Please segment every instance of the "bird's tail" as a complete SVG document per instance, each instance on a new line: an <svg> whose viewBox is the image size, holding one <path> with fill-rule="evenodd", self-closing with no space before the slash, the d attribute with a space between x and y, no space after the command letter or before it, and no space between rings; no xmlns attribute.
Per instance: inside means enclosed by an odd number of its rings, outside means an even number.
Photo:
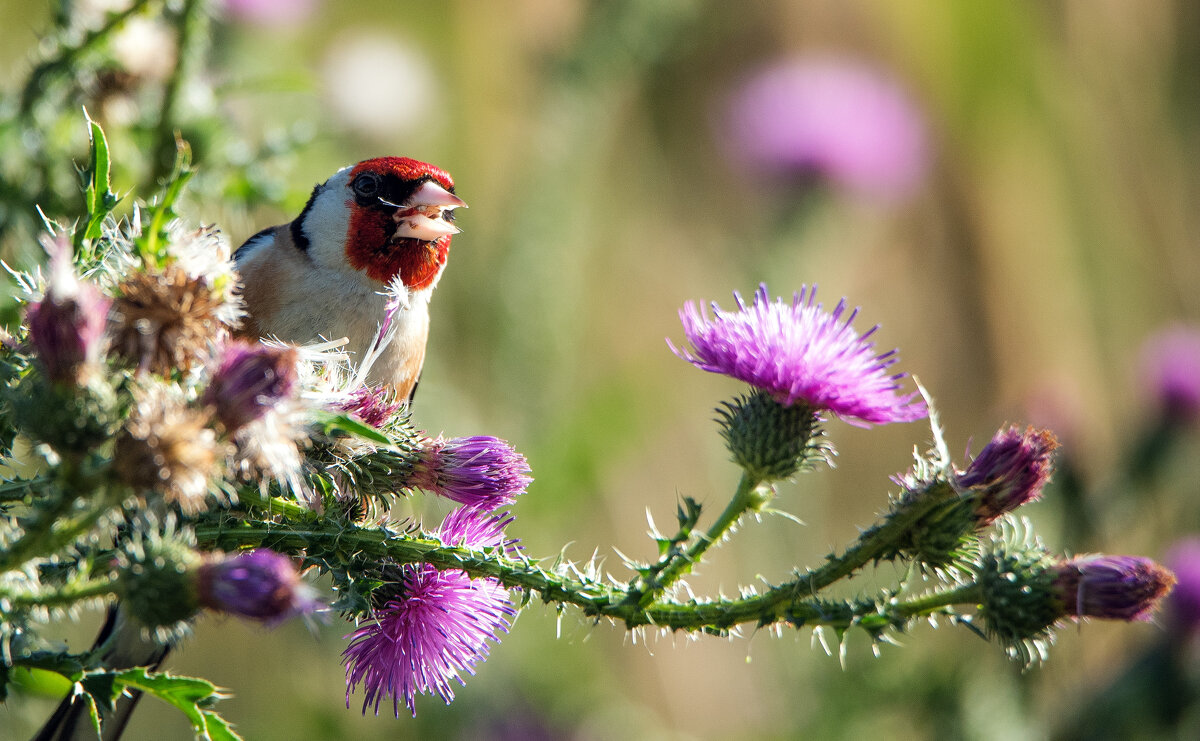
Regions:
<svg viewBox="0 0 1200 741"><path fill-rule="evenodd" d="M144 636L141 627L131 621L126 612L115 606L109 609L104 623L94 645L94 649L104 648L105 666L116 669L144 666L153 670L159 667L169 652L170 646ZM89 717L87 705L82 696L73 694L63 700L49 719L32 741L93 741L97 738ZM136 691L119 697L111 713L102 713L100 741L118 741L141 696L141 692Z"/></svg>

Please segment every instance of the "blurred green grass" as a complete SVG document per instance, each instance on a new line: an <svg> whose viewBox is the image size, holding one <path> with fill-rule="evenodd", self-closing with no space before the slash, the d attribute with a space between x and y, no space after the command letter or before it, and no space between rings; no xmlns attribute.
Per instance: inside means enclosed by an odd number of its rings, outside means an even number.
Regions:
<svg viewBox="0 0 1200 741"><path fill-rule="evenodd" d="M670 354L662 338L681 336L675 312L689 298L722 302L764 280L777 295L814 282L830 304L843 295L864 308L860 329L880 320L879 347L901 347L901 369L917 375L938 401L952 450L978 449L998 426L1041 414L1047 395L1063 410L1054 426L1089 482L1103 482L1149 412L1136 375L1135 353L1144 336L1169 321L1200 322L1196 60L1200 34L1196 8L1185 2L954 2L572 3L532 0L502 4L388 2L324 3L310 21L288 29L217 24L208 79L215 93L195 140L202 173L187 214L220 225L234 243L297 212L313 184L347 163L382 154L411 155L446 167L470 206L433 305L433 334L414 418L430 432L505 436L529 457L535 477L511 529L531 555L589 557L596 548L614 574L625 575L612 549L649 558L644 511L669 528L678 494L719 507L737 479L711 424L712 407L738 387L695 371ZM632 641L618 629L533 605L447 709L426 697L417 719L359 716L356 696L343 708L342 624L264 630L208 619L169 666L234 689L223 710L250 739L493 738L521 723L541 724L555 738L1044 738L1158 633L1154 625L1091 625L1063 631L1049 664L1022 676L991 647L960 628L920 629L876 660L860 637L852 637L845 669L799 635ZM874 62L901 80L927 113L936 160L923 188L908 201L882 209L835 196L815 206L800 229L779 227L797 207L793 193L746 181L723 157L710 125L733 87L755 67L789 55L833 52ZM929 437L919 424L865 431L833 422L839 467L782 488L778 504L807 522L803 528L778 517L744 529L691 581L699 593L781 576L845 544L885 506L888 480ZM367 98L407 72L365 63L353 81L328 78L331 58L360 44L381 40L415 54L437 83L418 124L381 132L353 128L331 103L331 87L360 83ZM1194 437L1149 498L1128 491L1121 502L1096 502L1104 550L1162 556L1172 539L1200 529ZM205 156L236 136L256 145L297 135L305 143L265 166L282 188L256 208L204 184ZM0 62L8 93L21 78L47 7L5 0ZM189 738L175 713L145 702L134 721L132 738ZM51 704L11 703L0 714L0 738L27 737ZM1051 546L1061 548L1062 512L1051 495L1029 512ZM28 245L5 244L5 257L35 255ZM116 157L137 141L112 134ZM57 134L83 140L82 127Z"/></svg>

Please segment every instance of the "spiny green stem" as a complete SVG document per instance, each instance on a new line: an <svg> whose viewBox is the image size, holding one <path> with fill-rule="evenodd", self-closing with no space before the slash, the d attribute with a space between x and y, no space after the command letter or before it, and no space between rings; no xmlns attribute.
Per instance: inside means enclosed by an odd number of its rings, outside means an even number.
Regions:
<svg viewBox="0 0 1200 741"><path fill-rule="evenodd" d="M23 534L6 549L0 552L0 573L17 568L29 560L52 554L85 534L106 514L115 503L114 499L121 491L108 484L108 469L85 471L81 462L67 458L60 465L57 473L58 487L58 499L46 509L38 511L32 522L25 526ZM69 520L64 519L78 503L86 503L86 508ZM49 478L38 478L27 483L49 484Z"/></svg>
<svg viewBox="0 0 1200 741"><path fill-rule="evenodd" d="M763 596L771 604L779 604L798 597L814 595L835 582L851 575L870 562L886 556L895 546L903 534L924 516L935 509L948 499L956 495L952 488L942 482L935 482L922 492L912 497L900 508L891 514L884 522L865 531L854 545L841 556L830 557L825 565L816 569L811 569L794 580L773 588Z"/></svg>
<svg viewBox="0 0 1200 741"><path fill-rule="evenodd" d="M80 57L89 51L119 28L131 17L140 13L157 0L137 0L126 9L110 16L106 22L98 29L88 32L78 44L61 46L56 56L41 63L34 69L22 91L19 110L19 115L23 118L30 116L38 101L52 89L51 78L72 71L76 66Z"/></svg>
<svg viewBox="0 0 1200 741"><path fill-rule="evenodd" d="M186 0L177 20L178 26L177 63L165 85L159 113L155 136L153 182L165 178L171 173L176 157L176 134L180 94L195 64L199 51L196 47L204 38L205 9L203 0Z"/></svg>
<svg viewBox="0 0 1200 741"><path fill-rule="evenodd" d="M493 578L508 587L537 593L544 601L577 606L587 616L604 617L623 622L628 628L647 625L682 631L725 630L745 623L769 624L785 620L800 624L848 627L847 616L882 615L889 621L901 622L956 604L978 604L978 595L973 585L925 596L908 602L863 602L853 609L829 610L829 604L797 591L793 585L783 585L765 593L741 598L689 603L659 602L644 607L629 599L631 593L616 586L550 572L529 561L516 560L501 555L445 546L433 539L399 536L383 530L352 529L348 530L299 529L283 524L244 522L197 526L196 537L207 547L230 549L245 546L266 546L289 552L305 550L312 555L339 560L363 559L401 563L425 562L441 569L461 569L472 576Z"/></svg>
<svg viewBox="0 0 1200 741"><path fill-rule="evenodd" d="M246 487L238 491L238 497L239 503L252 505L270 514L280 515L297 520L302 520L313 516L313 511L295 502L283 498L271 496L263 493L256 488Z"/></svg>
<svg viewBox="0 0 1200 741"><path fill-rule="evenodd" d="M704 556L707 550L720 541L747 511L760 509L770 495L761 490L765 485L753 478L747 473L743 473L737 490L727 506L705 533L698 536L686 550L673 552L656 574L630 592L630 599L642 607L648 606Z"/></svg>
<svg viewBox="0 0 1200 741"><path fill-rule="evenodd" d="M23 534L0 554L0 572L18 568L28 560L54 551L47 546L53 539L52 532L59 519L68 513L78 500L77 493L88 490L79 469L78 462L71 459L65 459L58 471L64 486L59 488L57 499L47 508L38 511L32 522L25 526Z"/></svg>
<svg viewBox="0 0 1200 741"><path fill-rule="evenodd" d="M5 601L14 608L32 606L53 607L73 604L79 601L113 594L116 589L116 581L109 579L95 579L66 585L56 589L50 589L27 593L0 591L0 600Z"/></svg>
<svg viewBox="0 0 1200 741"><path fill-rule="evenodd" d="M62 494L59 500L50 508L39 512L36 518L24 530L23 534L6 549L0 552L0 573L17 568L31 558L41 555L45 544L49 539L51 530L59 517L67 512L75 502L69 494Z"/></svg>
<svg viewBox="0 0 1200 741"><path fill-rule="evenodd" d="M949 590L931 593L922 597L896 604L896 612L904 617L918 617L931 614L955 604L967 604L976 605L981 603L983 597L981 587L975 583L969 583Z"/></svg>

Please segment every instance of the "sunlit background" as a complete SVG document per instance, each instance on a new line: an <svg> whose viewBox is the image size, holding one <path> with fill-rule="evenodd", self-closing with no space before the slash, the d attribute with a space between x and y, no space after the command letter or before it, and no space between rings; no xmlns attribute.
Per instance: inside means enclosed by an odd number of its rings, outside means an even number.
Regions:
<svg viewBox="0 0 1200 741"><path fill-rule="evenodd" d="M347 163L392 153L442 165L469 206L432 305L433 331L413 420L431 433L503 436L528 457L536 480L517 504L510 531L532 556L602 559L616 577L629 578L620 557L653 558L645 513L669 530L679 495L721 508L738 480L712 422L714 405L741 390L734 382L699 372L673 355L663 338L681 339L677 310L688 300L731 302L764 281L776 296L816 283L827 306L846 296L882 350L900 347L899 369L917 377L935 399L952 450L964 460L1005 423L1049 425L1063 443L1057 481L1028 513L1054 551L1132 553L1165 560L1174 542L1200 530L1200 438L1183 424L1145 451L1139 442L1163 425L1141 350L1149 336L1174 325L1200 325L1200 7L1184 1L762 2L512 0L504 3L299 0L224 0L194 29L179 59L179 28L151 13L132 18L118 37L77 61L80 73L26 129L0 130L2 256L23 265L39 258L33 192L50 218L79 213L73 164L86 161L82 104L109 132L116 190L149 199L163 170L154 153L174 132L154 131L166 88L200 170L183 209L191 221L218 224L233 244L298 213L313 186ZM169 662L170 671L207 677L236 694L220 708L248 739L629 739L1074 738L1100 717L1113 738L1200 736L1200 712L1188 703L1200 660L1168 621L1064 629L1048 663L1023 674L994 647L960 626L920 627L874 657L865 634L850 634L842 662L802 630L713 638L640 636L533 603L449 706L422 697L416 718L360 715L361 695L345 699L343 621L265 629L208 617ZM745 526L688 580L699 595L782 578L846 545L885 507L894 475L931 439L925 422L863 430L832 421L838 465L782 487L776 504L805 523L774 516ZM36 3L2 0L0 58L9 118L56 12L93 29L123 0ZM0 738L28 738L55 702L17 693L0 710ZM147 699L128 731L132 739L190 739L183 716ZM98 615L71 633L73 648L89 644ZM868 575L850 582L851 594L887 584ZM443 511L418 498L412 514Z"/></svg>

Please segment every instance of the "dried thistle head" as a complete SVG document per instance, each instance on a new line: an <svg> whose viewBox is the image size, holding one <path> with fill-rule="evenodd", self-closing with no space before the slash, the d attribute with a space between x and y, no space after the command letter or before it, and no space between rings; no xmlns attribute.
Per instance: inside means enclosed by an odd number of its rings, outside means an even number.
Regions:
<svg viewBox="0 0 1200 741"><path fill-rule="evenodd" d="M202 362L209 354L210 346L227 335L234 322L223 292L214 289L204 277L193 277L179 265L172 263L159 270L150 269L134 272L118 284L110 320L113 349L140 368L165 376L175 369L188 369Z"/></svg>
<svg viewBox="0 0 1200 741"><path fill-rule="evenodd" d="M124 427L118 436L114 453L114 468L120 480L135 490L155 492L187 513L195 513L206 508L210 480L225 461L225 446L208 425L209 417L206 413L188 406L159 386L144 387L136 396L135 405Z"/></svg>

